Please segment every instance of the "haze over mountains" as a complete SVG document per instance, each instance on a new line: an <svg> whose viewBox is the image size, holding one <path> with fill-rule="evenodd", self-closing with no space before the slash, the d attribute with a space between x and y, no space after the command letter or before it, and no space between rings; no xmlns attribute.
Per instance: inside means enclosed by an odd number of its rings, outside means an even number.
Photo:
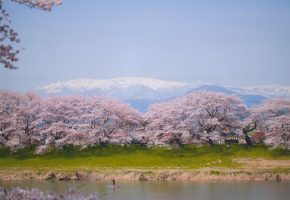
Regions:
<svg viewBox="0 0 290 200"><path fill-rule="evenodd" d="M92 79L79 79L64 81L59 81L37 88L37 92L42 95L80 95L89 96L98 95L112 97L128 103L133 107L142 112L146 112L150 104L164 101L193 92L220 92L231 95L237 95L241 97L249 107L251 106L259 104L264 100L268 98L290 98L290 86L276 85L257 86L247 87L236 87L224 86L202 82L201 80L194 83L178 82L167 81L149 78L129 77L125 78L118 78L102 80Z"/></svg>

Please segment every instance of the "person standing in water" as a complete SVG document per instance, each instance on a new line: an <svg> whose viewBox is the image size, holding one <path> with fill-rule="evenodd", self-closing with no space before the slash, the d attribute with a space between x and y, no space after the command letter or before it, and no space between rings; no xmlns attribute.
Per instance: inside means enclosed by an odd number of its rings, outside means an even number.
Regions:
<svg viewBox="0 0 290 200"><path fill-rule="evenodd" d="M116 183L114 182L116 182L114 178L112 180L113 187L115 187Z"/></svg>

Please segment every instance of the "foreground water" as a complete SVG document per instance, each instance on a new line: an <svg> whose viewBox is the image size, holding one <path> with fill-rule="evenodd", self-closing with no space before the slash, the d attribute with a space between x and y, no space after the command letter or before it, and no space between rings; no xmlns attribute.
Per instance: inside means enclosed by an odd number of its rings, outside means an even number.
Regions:
<svg viewBox="0 0 290 200"><path fill-rule="evenodd" d="M117 185L121 187L113 189L110 182L94 182L70 181L66 182L54 181L16 181L10 182L4 181L6 182L0 182L0 187L9 188L13 187L30 188L38 188L44 191L52 191L62 193L72 186L85 195L93 192L97 192L100 200L224 200L228 199L241 200L289 200L290 196L290 182L259 182L237 183L202 183L180 182L118 182Z"/></svg>

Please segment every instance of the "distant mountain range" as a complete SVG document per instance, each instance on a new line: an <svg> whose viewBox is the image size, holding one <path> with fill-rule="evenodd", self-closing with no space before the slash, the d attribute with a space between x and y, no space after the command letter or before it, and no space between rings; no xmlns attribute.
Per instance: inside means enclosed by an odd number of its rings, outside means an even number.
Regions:
<svg viewBox="0 0 290 200"><path fill-rule="evenodd" d="M59 81L37 88L36 91L42 95L78 95L87 96L98 95L112 97L128 103L133 107L142 112L146 112L151 104L168 100L190 93L199 92L219 92L231 95L237 95L245 101L246 105L251 106L259 104L264 100L268 98L290 98L290 86L277 85L259 86L239 88L235 87L215 85L208 83L204 83L200 81L195 83L177 82L166 81L162 80L148 78L130 77L125 78L118 78L102 80L90 79L78 79L66 81Z"/></svg>

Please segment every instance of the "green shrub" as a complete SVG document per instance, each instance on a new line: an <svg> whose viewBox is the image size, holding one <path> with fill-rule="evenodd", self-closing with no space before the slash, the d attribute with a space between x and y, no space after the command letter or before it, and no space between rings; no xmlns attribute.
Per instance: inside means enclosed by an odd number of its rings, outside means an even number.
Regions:
<svg viewBox="0 0 290 200"><path fill-rule="evenodd" d="M1 145L0 146L0 157L6 157L10 156L10 149L8 147Z"/></svg>
<svg viewBox="0 0 290 200"><path fill-rule="evenodd" d="M17 158L18 159L27 159L31 158L35 156L36 145L32 145L30 146L26 146L22 148L17 149L16 151L12 153L13 157Z"/></svg>
<svg viewBox="0 0 290 200"><path fill-rule="evenodd" d="M222 173L219 171L215 170L211 170L210 173L210 175L220 175Z"/></svg>

